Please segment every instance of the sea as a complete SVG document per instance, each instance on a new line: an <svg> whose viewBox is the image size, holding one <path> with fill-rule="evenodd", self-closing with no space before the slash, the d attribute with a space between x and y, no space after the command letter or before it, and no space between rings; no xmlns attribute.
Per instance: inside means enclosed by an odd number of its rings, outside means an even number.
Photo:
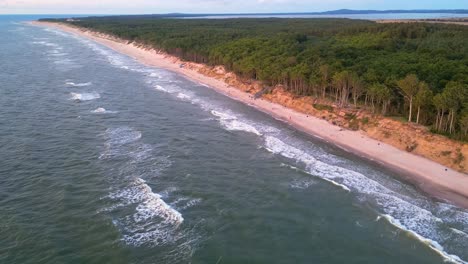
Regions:
<svg viewBox="0 0 468 264"><path fill-rule="evenodd" d="M73 263L158 263L337 263L468 263L468 210L428 197L395 173L378 164L347 152L319 138L307 135L251 107L217 93L211 88L164 69L149 67L90 40L57 30L29 25L23 22L37 17L28 16L2 16L0 20L0 161L0 264Z"/></svg>

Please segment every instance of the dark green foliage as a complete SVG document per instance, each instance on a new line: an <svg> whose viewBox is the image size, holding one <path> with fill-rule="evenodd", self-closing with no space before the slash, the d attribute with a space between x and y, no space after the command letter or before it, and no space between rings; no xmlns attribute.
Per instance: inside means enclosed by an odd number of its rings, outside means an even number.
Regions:
<svg viewBox="0 0 468 264"><path fill-rule="evenodd" d="M367 125L369 122L369 118L367 117L365 117L361 120L362 124Z"/></svg>
<svg viewBox="0 0 468 264"><path fill-rule="evenodd" d="M318 104L314 104L313 107L318 110L323 111L325 110L329 112L333 112L334 110L334 108L332 106L328 105Z"/></svg>
<svg viewBox="0 0 468 264"><path fill-rule="evenodd" d="M247 79L259 80L270 86L281 84L293 94L328 98L335 101L339 107L361 106L368 107L376 113L404 116L426 125L433 125L436 131L466 138L468 129L468 97L464 91L468 90L468 27L462 26L424 23L378 24L370 21L341 19L173 19L150 16L124 16L120 17L90 17L67 23L114 35L127 40L141 43L177 56L185 60L215 65L221 65ZM422 87L428 86L429 91L420 94L404 92L400 82L408 76L416 76ZM447 87L451 88L449 92L443 93ZM410 113L410 106L417 108ZM453 99L455 95L459 96L458 100Z"/></svg>

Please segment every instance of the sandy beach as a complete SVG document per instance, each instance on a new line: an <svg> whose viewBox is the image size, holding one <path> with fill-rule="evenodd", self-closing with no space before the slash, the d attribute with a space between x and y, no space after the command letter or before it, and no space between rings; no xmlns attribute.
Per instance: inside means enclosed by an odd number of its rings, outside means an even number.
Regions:
<svg viewBox="0 0 468 264"><path fill-rule="evenodd" d="M153 50L147 50L131 44L91 32L85 31L62 24L39 22L31 22L36 26L52 27L93 40L114 50L127 55L147 65L170 70L181 74L194 81L205 84L216 91L253 107L289 124L298 129L309 134L320 138L345 150L386 166L401 175L402 179L413 184L431 196L463 207L468 209L468 175L461 173L430 160L398 149L392 146L370 138L361 132L347 130L331 124L324 120L301 113L263 99L254 99L252 95L229 85L223 81L205 75L190 67L181 67L181 61L174 57L159 53Z"/></svg>

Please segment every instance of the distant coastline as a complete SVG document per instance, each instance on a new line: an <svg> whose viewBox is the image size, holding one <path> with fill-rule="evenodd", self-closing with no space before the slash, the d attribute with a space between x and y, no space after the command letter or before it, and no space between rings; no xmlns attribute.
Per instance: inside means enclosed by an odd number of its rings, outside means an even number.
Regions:
<svg viewBox="0 0 468 264"><path fill-rule="evenodd" d="M110 48L134 58L147 65L163 68L179 73L195 81L206 84L221 93L258 109L290 124L296 128L312 135L318 136L345 149L372 160L374 160L406 175L405 180L410 181L424 191L440 199L450 201L468 209L468 179L467 175L448 168L435 162L398 149L382 142L372 139L363 133L355 131L345 130L326 121L297 111L271 99L255 99L250 92L246 92L254 87L244 87L241 83L234 81L228 82L228 78L224 76L231 76L220 68L212 68L205 65L193 63L186 63L181 67L183 62L177 58L145 47L136 43L132 43L96 32L88 31L62 24L42 22L33 22L34 25L53 27L74 34L91 39Z"/></svg>
<svg viewBox="0 0 468 264"><path fill-rule="evenodd" d="M432 23L449 24L462 25L467 26L468 24L468 18L438 18L434 19L384 19L374 20L378 23Z"/></svg>
<svg viewBox="0 0 468 264"><path fill-rule="evenodd" d="M190 13L175 13L161 14L139 15L140 16L156 17L183 18L211 17L224 16L230 17L233 16L240 16L238 17L247 16L287 16L310 15L352 15L375 14L460 14L460 16L468 16L468 9L438 9L432 10L422 9L400 10L360 10L342 9L338 9L340 10L335 10L319 12L289 12L267 13L202 13L198 14Z"/></svg>
<svg viewBox="0 0 468 264"><path fill-rule="evenodd" d="M173 13L151 14L136 15L130 14L121 14L117 16L124 17L160 18L177 18L196 19L200 18L211 19L234 18L299 18L340 18L363 19L371 19L375 20L380 19L417 19L456 18L468 18L468 9L436 9L432 10L426 9L417 9L403 10L399 9L395 10L362 10L341 9L337 10L334 10L318 12L292 12L240 13ZM102 16L101 15L94 15L75 15L59 16L62 17L74 17L76 18L86 16Z"/></svg>

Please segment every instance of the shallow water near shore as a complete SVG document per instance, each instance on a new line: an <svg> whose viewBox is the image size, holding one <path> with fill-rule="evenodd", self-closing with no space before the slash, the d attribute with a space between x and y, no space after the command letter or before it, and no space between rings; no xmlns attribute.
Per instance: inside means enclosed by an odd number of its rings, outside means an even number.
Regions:
<svg viewBox="0 0 468 264"><path fill-rule="evenodd" d="M2 63L0 67L0 263L345 263L465 263L468 258L468 211L429 199L411 186L399 181L398 175L293 129L261 112L225 97L202 85L165 70L148 67L89 40L59 31L26 25L14 20L0 21L0 56Z"/></svg>

